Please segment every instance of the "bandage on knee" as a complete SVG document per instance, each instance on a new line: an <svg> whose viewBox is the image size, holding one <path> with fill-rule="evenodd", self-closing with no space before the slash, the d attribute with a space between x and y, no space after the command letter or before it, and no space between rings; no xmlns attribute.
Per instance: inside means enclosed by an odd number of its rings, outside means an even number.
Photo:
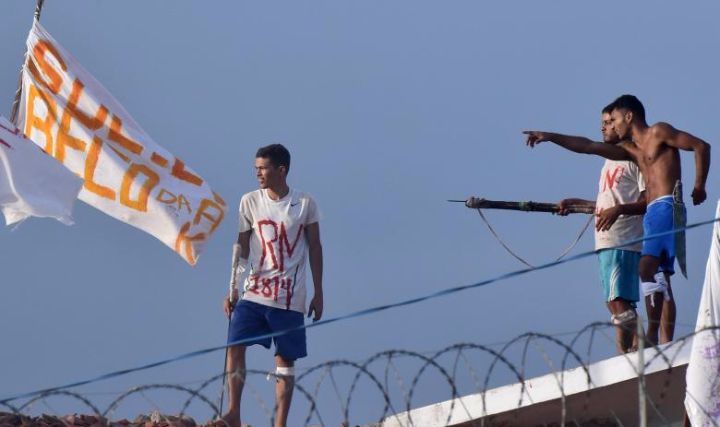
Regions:
<svg viewBox="0 0 720 427"><path fill-rule="evenodd" d="M637 316L634 310L627 310L619 314L611 316L611 323L614 325L621 325L630 322L634 321L637 317Z"/></svg>
<svg viewBox="0 0 720 427"><path fill-rule="evenodd" d="M668 287L667 283L663 277L662 281L652 282L642 282L641 285L643 292L644 296L651 296L655 293L663 293L665 301L670 300L667 285ZM651 306L655 307L654 306L654 300L655 299L651 298Z"/></svg>
<svg viewBox="0 0 720 427"><path fill-rule="evenodd" d="M644 296L649 296L657 292L663 292L665 288L662 283L654 282L642 282L641 285Z"/></svg>
<svg viewBox="0 0 720 427"><path fill-rule="evenodd" d="M278 366L276 369L275 374L278 376L293 376L295 375L295 371L294 367L283 367Z"/></svg>
<svg viewBox="0 0 720 427"><path fill-rule="evenodd" d="M670 299L668 290L669 288L669 284L664 273L665 272L657 272L654 277L656 282L662 285L663 287L663 292L666 301Z"/></svg>

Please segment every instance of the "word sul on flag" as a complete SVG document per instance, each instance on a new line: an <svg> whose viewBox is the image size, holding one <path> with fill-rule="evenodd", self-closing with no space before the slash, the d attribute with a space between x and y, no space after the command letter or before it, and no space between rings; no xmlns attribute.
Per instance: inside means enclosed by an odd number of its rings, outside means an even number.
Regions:
<svg viewBox="0 0 720 427"><path fill-rule="evenodd" d="M191 265L195 264L205 242L218 227L225 215L226 204L220 196L212 191L207 182L185 164L151 139L111 94L64 49L36 20L28 36L26 59L22 75L22 95L18 120L19 126L28 137L72 171L85 179L80 199L113 217L141 229L154 236L173 249Z"/></svg>
<svg viewBox="0 0 720 427"><path fill-rule="evenodd" d="M67 225L72 224L72 210L82 186L82 180L72 173L26 138L10 121L0 115L0 210L3 214L7 225L11 225L32 216L54 218Z"/></svg>

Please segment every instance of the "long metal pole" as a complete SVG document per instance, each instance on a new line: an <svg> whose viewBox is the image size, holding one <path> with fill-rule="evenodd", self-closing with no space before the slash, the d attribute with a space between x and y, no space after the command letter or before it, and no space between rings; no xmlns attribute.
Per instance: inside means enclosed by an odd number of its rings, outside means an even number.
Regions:
<svg viewBox="0 0 720 427"><path fill-rule="evenodd" d="M27 60L27 52L25 58L21 67L18 84L11 110L10 121L17 125L16 121L17 119L19 109L19 105L22 93L22 74L25 63ZM34 21L39 21L44 3L45 0L37 0L36 7L34 13Z"/></svg>

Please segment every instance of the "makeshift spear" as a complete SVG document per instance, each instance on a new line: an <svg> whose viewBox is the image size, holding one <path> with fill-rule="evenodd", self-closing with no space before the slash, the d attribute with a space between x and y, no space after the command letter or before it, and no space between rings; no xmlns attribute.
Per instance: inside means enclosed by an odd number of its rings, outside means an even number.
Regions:
<svg viewBox="0 0 720 427"><path fill-rule="evenodd" d="M548 203L528 201L523 202L509 201L498 201L475 197L471 197L466 200L448 200L448 202L459 203L464 203L466 207L473 209L492 209L513 210L529 212L547 212L556 214L560 211L557 203ZM564 208L567 213L575 213L594 214L594 208L582 205L569 205Z"/></svg>
<svg viewBox="0 0 720 427"><path fill-rule="evenodd" d="M20 101L22 93L22 77L23 69L27 60L27 53L26 56L21 67L19 78L18 86L15 95L11 110L10 120L13 124L17 125L17 119ZM41 14L44 2L44 0L37 0L35 9L34 14L34 21L39 21Z"/></svg>

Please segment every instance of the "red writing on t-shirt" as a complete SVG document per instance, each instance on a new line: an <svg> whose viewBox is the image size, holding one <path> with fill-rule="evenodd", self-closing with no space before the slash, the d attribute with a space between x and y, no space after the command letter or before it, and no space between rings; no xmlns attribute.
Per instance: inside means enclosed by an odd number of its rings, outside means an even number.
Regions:
<svg viewBox="0 0 720 427"><path fill-rule="evenodd" d="M625 168L621 166L617 166L612 172L612 173L608 170L606 171L602 191L606 191L609 187L611 190L623 174Z"/></svg>
<svg viewBox="0 0 720 427"><path fill-rule="evenodd" d="M289 240L284 222L280 222L280 227L275 221L268 219L258 221L257 226L263 249L259 264L261 269L269 253L273 268L280 272L284 272L285 261L285 257L291 258L298 243L303 229L303 224L299 227L292 246Z"/></svg>

